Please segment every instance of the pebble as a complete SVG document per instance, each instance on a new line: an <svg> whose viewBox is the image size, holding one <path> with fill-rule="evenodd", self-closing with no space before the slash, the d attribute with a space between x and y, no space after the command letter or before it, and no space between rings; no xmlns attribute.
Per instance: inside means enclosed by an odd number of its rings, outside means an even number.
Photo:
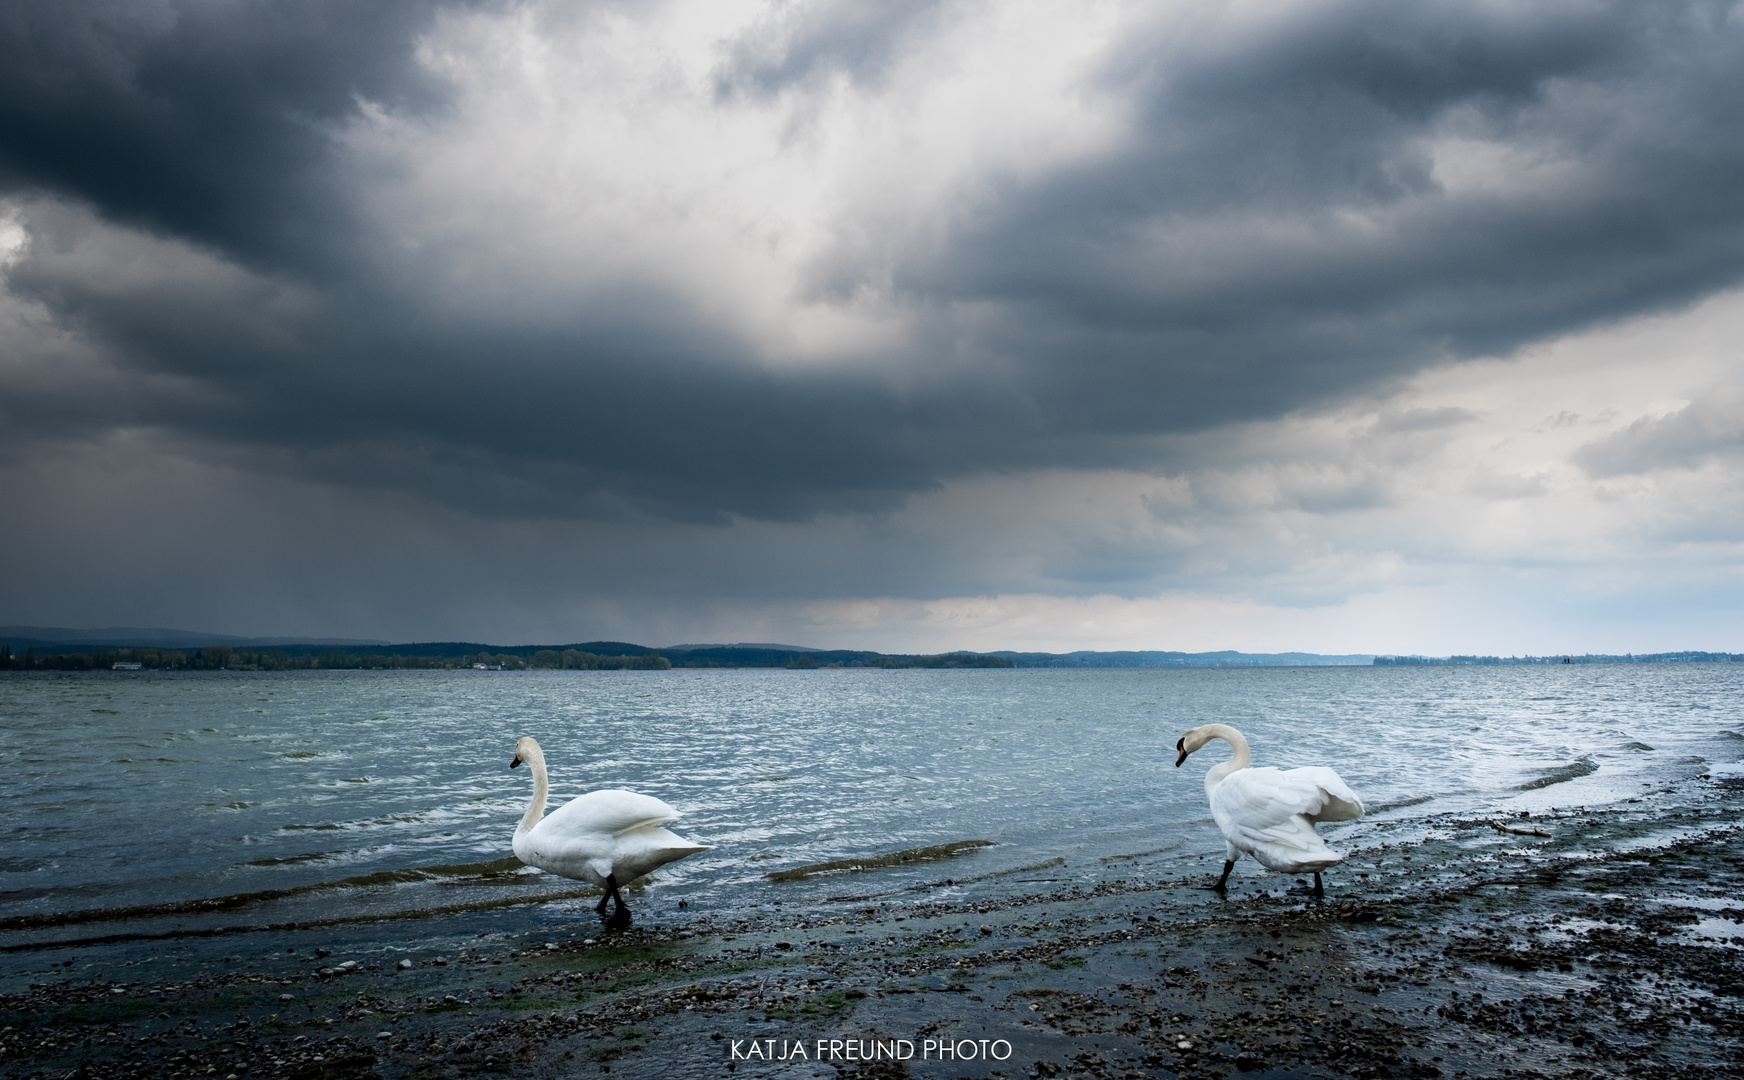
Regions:
<svg viewBox="0 0 1744 1080"><path fill-rule="evenodd" d="M412 961L409 959L402 959L398 962L397 967L402 970L406 970L410 969L414 966Z"/></svg>
<svg viewBox="0 0 1744 1080"><path fill-rule="evenodd" d="M1516 940L1499 939L1489 924L1490 916L1474 914L1470 910L1456 911L1444 918L1429 919L1425 916L1414 932L1395 926L1389 929L1373 929L1353 935L1355 955L1348 971L1340 973L1356 979L1360 970L1366 982L1380 983L1380 972L1397 971L1401 976L1424 981L1450 959L1466 966L1460 977L1488 992L1494 985L1496 1002L1487 1002L1480 995L1426 998L1427 1004L1434 1005L1439 1000L1448 1002L1442 1009L1422 1014L1422 1019L1412 1019L1409 1028L1398 1027L1395 1021L1367 1022L1369 1004L1360 999L1321 999L1312 994L1286 993L1282 983L1298 975L1282 970L1287 966L1293 968L1296 962L1270 952L1264 954L1278 973L1268 991L1277 993L1279 1000L1265 1002L1266 1009L1282 1011L1264 1013L1266 1029L1274 1025L1283 1030L1292 1023L1305 1029L1315 1024L1354 1022L1354 1026L1342 1028L1335 1048L1346 1065L1362 1066L1369 1074L1380 1075L1374 1069L1379 1064L1398 1061L1401 1052L1412 1053L1421 1048L1426 1054L1461 1045L1468 1047L1460 1052L1467 1056L1496 1053L1495 1047L1485 1050L1483 1040L1467 1045L1470 1032L1478 1026L1518 1024L1527 1028L1527 1033L1520 1036L1522 1042L1534 1037L1553 1053L1567 1053L1549 1041L1566 1046L1593 1046L1595 1041L1580 1029L1589 1010L1609 1009L1614 1005L1626 1005L1638 1011L1646 1007L1651 992L1649 986L1658 986L1661 999L1669 993L1675 998L1676 992L1667 990L1665 985L1668 981L1681 990L1695 973L1707 986L1722 981L1735 982L1738 969L1738 953L1734 950L1703 950L1704 956L1692 958L1686 955L1690 950L1664 943L1635 927L1644 923L1646 930L1658 929L1661 922L1650 922L1656 916L1657 908L1647 908L1645 915L1636 912L1624 902L1639 905L1643 902L1620 897L1602 907L1579 896L1553 898L1558 907L1551 907L1551 901L1524 894L1517 905L1521 913L1520 920L1531 918L1543 922L1543 911L1571 911L1582 919L1576 929L1584 929L1586 924L1602 917L1608 929L1615 919L1617 942L1610 937L1599 938L1582 933L1572 942L1564 941L1570 936L1568 931L1544 930L1540 935L1544 940L1524 941L1539 932L1531 930L1536 923L1521 921L1506 927ZM418 1013L430 1012L430 1017L403 1015L404 1023L395 1029L381 1031L373 1041L382 1041L382 1048L374 1052L377 1057L394 1054L398 1049L390 1049L397 1038L402 1047L416 1047L430 1036L432 1029L441 1035L430 1053L455 1054L488 1053L521 1039L545 1052L548 1043L550 1051L557 1051L562 1045L562 1040L575 1033L578 1025L582 1030L608 1034L630 1023L640 1027L663 1016L677 1015L697 1018L688 1029L698 1035L709 1033L700 1009L713 1009L755 1012L778 1001L791 1005L811 994L824 992L834 986L848 987L857 982L872 990L882 983L887 983L896 970L893 964L904 961L902 970L917 972L922 969L936 973L946 969L953 977L972 973L959 970L976 966L965 961L965 954L929 953L918 956L904 956L901 961L879 951L875 945L865 961L871 965L864 970L865 979L849 978L840 983L804 979L803 993L799 994L770 985L766 992L769 996L747 992L763 986L765 979L740 976L726 968L707 969L708 961L698 961L704 970L692 975L687 966L677 978L687 986L705 986L711 990L707 995L675 996L662 1002L635 989L621 996L596 998L578 1012L570 1014L552 1013L552 1026L546 1028L543 1012L534 1026L534 1035L505 1033L496 1027L497 1015L487 1012L488 1020L471 1022L464 1017L475 1017L478 1013L464 1012L462 1008L494 1009L500 1007L490 1003L505 1000L497 984L469 987L468 995L476 1000L464 1002L453 993L441 998L449 1009L413 1009ZM1297 1047L1284 1037L1274 1047L1269 1040L1264 1049L1243 1049L1231 1059L1221 1056L1215 1048L1226 1042L1240 1046L1266 1034L1245 1010L1253 1007L1252 1002L1225 992L1221 1002L1214 997L1210 1002L1198 1001L1198 1017L1174 1013L1168 1006L1184 1007L1189 1004L1190 993L1185 988L1163 986L1163 995L1155 1005L1125 1005L1077 992L1052 991L1047 996L1045 1005L1029 1002L1029 1011L1024 1014L1027 1026L1050 1025L1070 1040L1085 1037L1087 1025L1093 1027L1109 1017L1118 1017L1130 1009L1135 1020L1148 1008L1153 1033L1147 1032L1145 1038L1156 1038L1150 1047L1165 1054L1172 1048L1183 1071L1196 1070L1207 1063L1217 1069L1232 1066L1228 1080L1234 1080L1243 1073L1272 1066L1290 1067L1326 1064L1308 1055L1314 1049ZM1206 946L1212 956L1226 957L1232 965L1251 950L1256 929L1273 928L1272 938L1278 938L1280 929L1286 935L1280 945L1267 947L1284 951L1293 939L1305 943L1324 933L1323 927L1334 922L1375 922L1374 918L1356 921L1350 917L1356 910L1355 904L1347 904L1335 909L1329 906L1323 911L1311 910L1306 917L1293 911L1267 912L1262 903L1249 910L1239 910L1207 926ZM251 1045L248 1038L241 1036L242 1026L240 1022L234 1026L239 1036L229 1051L233 1056L206 1075L208 1080L237 1080L242 1076L265 1078L288 1067L301 1068L312 1073L324 1067L331 1068L340 1060L338 1046L343 1045L330 1039L331 1028L320 1029L320 1034L296 1037L293 1042L280 1042L276 1050L285 1057L274 1057L274 1049L265 1044ZM1081 951L1087 951L1100 945L1132 938L1122 925L1107 932L1093 926L1082 941L1069 940L1063 932L1061 942L1047 941L1044 948L1024 945L1021 958L1015 949L1011 956L1013 968L1019 958L1025 961L1045 961L1067 945ZM153 1075L166 1075L170 1066L185 1066L193 1063L189 1053L207 1034L197 1029L186 1031L165 1031L162 1036L152 1035L148 1041L160 1043L168 1048L153 1064L162 1067L156 1072L134 1072L136 1078ZM1601 982L1612 1000L1608 1002L1591 991L1572 994L1564 992L1566 976L1559 974L1556 961L1566 953L1578 964L1592 964L1600 973L1591 977ZM939 948L957 948L974 937L974 930L984 925L968 923L969 912L941 909L950 926L937 934ZM1682 1018L1677 1012L1661 1013L1659 999L1654 999L1644 1022L1662 1037L1668 1031L1685 1040L1705 1038L1700 1032L1684 1035L1691 1029L1681 1024L1674 1028L1669 1026L1666 1016L1672 1023ZM351 1010L348 1019L357 1024L353 1038L369 1039L368 1035L361 1035L371 1011L362 1007L365 1000L374 1003L374 999L360 993L356 1008ZM723 958L722 963L730 963L756 955L768 956L768 944L749 943L734 950L722 949L731 955ZM115 984L105 985L85 983L87 990L69 986L68 994L81 993L83 1003L118 988ZM1604 974L1613 968L1621 972L1624 958L1645 972L1645 983ZM978 1009L967 1002L980 1002L979 996L960 998L963 1017L973 1017L986 1010L1001 1006L997 998ZM850 992L848 997L873 997L859 1006L870 1022L877 1023L878 997L861 992ZM672 930L671 937L650 936L648 931L632 932L625 940L636 941L638 932L645 941L669 940L673 937L697 936L692 932ZM1523 980L1551 981L1558 993L1547 993L1541 986L1532 988L1535 992L1527 993L1517 985ZM1206 1058L1198 1058L1198 1042L1184 1033L1190 1028L1206 1031ZM1599 1051L1587 1050L1588 1054L1598 1053L1601 1063L1608 1058L1623 1059L1615 1056L1630 1048L1600 1045ZM1709 868L1711 873L1731 884L1739 880L1722 861ZM1396 907L1382 908L1389 913L1396 910L1407 916L1422 912L1407 901L1391 901ZM373 970L376 962L362 966L358 960L334 965L333 971L361 971L366 967ZM549 955L552 942L527 945L527 957ZM1694 1018L1699 1020L1716 1011L1722 1019L1730 1022L1735 1012L1704 1005L1704 1012ZM397 960L389 961L389 967L401 969L430 965L429 959L416 962ZM1065 1074L1055 1070L1054 1075L1093 1076L1111 1077L1118 1074L1090 1070L1085 1074L1075 1069ZM549 972L533 970L514 974L531 976L526 985L540 979L553 979ZM312 1031L317 1030L317 1025L334 1022L306 1019L294 1025ZM178 1003L178 1007L199 1017L203 1012L195 1003ZM779 1075L799 1077L813 1075L801 1067ZM467 976L491 978L491 968L467 972ZM268 984L258 990L260 1004L274 992ZM469 968L479 960L495 958L488 955L468 957L462 954ZM1431 1033L1442 1046L1426 1046L1420 1041ZM422 1002L435 1003L432 999L407 997L406 1002L413 1007ZM1342 1021L1328 1016L1328 1008L1350 1017L1350 1021ZM1140 976L1134 980L1141 982L1140 991L1158 985ZM307 976L309 967L293 968L290 977ZM50 1042L44 1041L42 1054L59 1053ZM1037 972L1038 981L1068 978ZM293 993L277 994L279 1002L295 1001ZM1679 869L1678 864L1669 862L1660 877ZM239 1072L226 1076L218 1070L227 1067L240 1067ZM397 1007L397 1003L390 1000L379 1007L385 1012ZM789 958L798 952L797 946L800 942L789 941ZM1499 981L1490 972L1496 965L1504 968ZM717 1042L730 1033L716 1030L711 1037ZM138 993L144 1001L145 986L137 989L126 989L126 993ZM813 1071L819 1080L829 1080L830 1073ZM1322 984L1322 989L1330 990L1339 985L1337 981L1328 980L1332 985ZM787 928L778 922L772 927L778 935ZM583 945L599 945L602 939L586 939ZM500 1008L512 1010L518 1006L511 1000ZM289 1017L295 1022L296 1013L282 1012L279 1017ZM365 1048L359 1043L353 1043L350 1049L355 1052ZM535 969L551 966L528 963L526 968ZM994 953L1000 958L997 962L1004 967L1005 953ZM703 929L700 936L708 940L712 931ZM1090 963L1093 971L1098 961L1092 952ZM448 1059L456 1065L466 1065L465 1060ZM327 987L326 994L337 993L338 987ZM1217 993L1218 981L1212 978L1210 985ZM247 983L251 976L233 976ZM425 993L438 994L442 992L433 987ZM398 1031L406 1031L405 1039L398 1038ZM175 1057L167 1056L179 1049L182 1053ZM313 1001L323 993L318 991L311 996ZM505 970L498 978L513 975ZM207 1068L207 1062L201 1060L200 1069ZM1168 1027L1162 1026L1168 1019L1174 1022ZM353 980L351 989L356 989L358 980ZM798 933L787 933L788 938L796 937ZM1485 1072L1476 1072L1472 1075L1491 1075ZM1583 978L1589 969L1582 966ZM866 920L873 925L878 925L877 920ZM1594 961L1595 950L1601 964ZM1008 1004L1021 1006L1015 999ZM1577 905L1590 905L1590 911ZM8 1059L7 1067L12 1068L12 1059ZM324 1059L308 1055L326 1055ZM1653 874L1650 866L1644 873ZM1658 982L1651 978L1656 971ZM984 959L979 966L988 967ZM59 1075L45 1072L37 1075ZM347 997L351 994L348 988L344 993ZM1232 1014L1237 1008L1244 1011ZM856 944L854 939L843 939ZM851 974L861 973L856 968ZM602 957L608 953L602 948ZM1399 955L1394 957L1395 946ZM1390 1010L1379 1009L1383 1014ZM1290 948L1292 954L1298 950Z"/></svg>

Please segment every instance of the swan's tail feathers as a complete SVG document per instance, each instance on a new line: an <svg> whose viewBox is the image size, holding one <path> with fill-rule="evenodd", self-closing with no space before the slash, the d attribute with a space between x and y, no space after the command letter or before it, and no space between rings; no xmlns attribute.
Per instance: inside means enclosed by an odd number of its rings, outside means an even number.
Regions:
<svg viewBox="0 0 1744 1080"><path fill-rule="evenodd" d="M1293 834L1282 829L1268 830L1264 836L1254 838L1250 849L1254 859L1271 870L1288 873L1300 873L1317 872L1328 868L1343 860L1343 856L1326 846L1312 831L1312 826L1303 823L1298 831Z"/></svg>
<svg viewBox="0 0 1744 1080"><path fill-rule="evenodd" d="M663 865L713 848L706 845L696 844L663 828L652 826L630 832L619 839L614 865L620 883L626 883Z"/></svg>

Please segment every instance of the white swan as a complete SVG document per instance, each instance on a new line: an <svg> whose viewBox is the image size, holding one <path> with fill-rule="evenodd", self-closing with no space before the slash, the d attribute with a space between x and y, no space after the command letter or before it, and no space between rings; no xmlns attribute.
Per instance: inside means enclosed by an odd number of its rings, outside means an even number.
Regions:
<svg viewBox="0 0 1744 1080"><path fill-rule="evenodd" d="M512 850L521 861L560 876L590 882L605 890L597 909L603 919L608 901L616 901L610 924L621 927L629 924L629 914L618 888L664 864L707 849L660 827L682 815L663 800L625 790L601 790L584 794L544 817L548 788L547 770L540 745L530 736L518 739L510 769L525 762L533 769L534 795L513 837Z"/></svg>
<svg viewBox="0 0 1744 1080"><path fill-rule="evenodd" d="M1313 829L1316 822L1358 819L1363 815L1362 803L1332 768L1318 766L1283 770L1271 767L1249 768L1249 746L1240 732L1229 725L1211 724L1189 730L1177 743L1177 766L1212 739L1222 738L1234 748L1233 758L1208 770L1204 783L1212 814L1226 841L1226 860L1221 876L1212 888L1222 893L1233 866L1242 854L1248 854L1267 868L1289 874L1313 873L1313 896L1324 896L1320 872L1344 858L1329 848Z"/></svg>

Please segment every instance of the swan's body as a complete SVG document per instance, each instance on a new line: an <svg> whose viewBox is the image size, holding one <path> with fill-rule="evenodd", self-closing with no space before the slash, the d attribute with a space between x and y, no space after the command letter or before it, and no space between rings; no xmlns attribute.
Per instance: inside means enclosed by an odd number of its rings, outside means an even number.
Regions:
<svg viewBox="0 0 1744 1080"><path fill-rule="evenodd" d="M544 816L549 781L542 752L536 740L525 736L518 741L511 769L526 761L534 773L534 795L511 843L514 854L523 862L560 876L589 882L606 890L598 909L603 916L607 902L616 899L614 918L628 924L627 911L618 888L666 863L711 848L695 844L661 827L683 815L660 799L628 791L611 789L585 794Z"/></svg>
<svg viewBox="0 0 1744 1080"><path fill-rule="evenodd" d="M1214 888L1221 892L1235 863L1244 853L1270 869L1285 873L1314 875L1314 895L1324 894L1319 873L1344 858L1329 848L1314 830L1317 822L1359 819L1364 811L1360 800L1332 768L1316 766L1284 770L1270 767L1249 768L1250 752L1242 733L1224 724L1211 724L1190 730L1178 743L1178 765L1213 738L1223 738L1235 750L1232 758L1209 769L1204 782L1212 814L1226 841L1226 861L1222 875Z"/></svg>

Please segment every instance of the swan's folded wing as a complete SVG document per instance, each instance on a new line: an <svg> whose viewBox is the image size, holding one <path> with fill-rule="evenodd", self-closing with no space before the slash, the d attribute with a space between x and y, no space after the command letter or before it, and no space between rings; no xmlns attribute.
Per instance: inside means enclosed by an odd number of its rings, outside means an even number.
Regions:
<svg viewBox="0 0 1744 1080"><path fill-rule="evenodd" d="M1263 835L1284 826L1287 832L1292 819L1302 817L1310 821L1339 820L1361 816L1361 803L1332 769L1322 767L1304 768L1286 771L1268 767L1239 770L1218 784L1212 798L1212 808L1221 825L1225 820L1247 832Z"/></svg>
<svg viewBox="0 0 1744 1080"><path fill-rule="evenodd" d="M1314 822L1350 820L1361 818L1364 812L1360 799L1332 768L1319 766L1296 768L1280 774L1304 785L1312 784L1317 790L1322 803L1318 809L1301 811L1305 817Z"/></svg>
<svg viewBox="0 0 1744 1080"><path fill-rule="evenodd" d="M658 798L624 790L606 789L585 794L565 804L546 819L566 831L580 828L586 831L618 836L635 829L662 824L676 820L682 816L678 811Z"/></svg>

